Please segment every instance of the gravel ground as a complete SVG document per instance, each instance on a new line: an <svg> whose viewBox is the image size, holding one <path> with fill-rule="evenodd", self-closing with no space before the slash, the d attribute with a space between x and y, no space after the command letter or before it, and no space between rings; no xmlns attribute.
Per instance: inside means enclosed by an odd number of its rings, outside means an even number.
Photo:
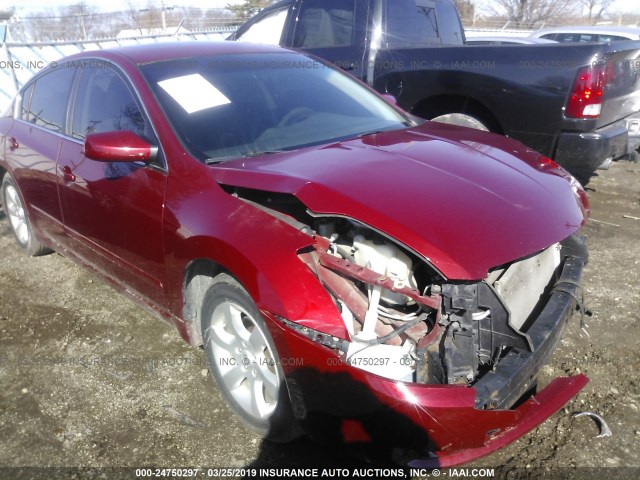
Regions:
<svg viewBox="0 0 640 480"><path fill-rule="evenodd" d="M0 467L73 467L210 466L239 467L362 466L361 462L346 453L319 446L305 439L286 445L265 444L231 414L206 373L203 353L186 345L171 328L60 255L26 259L16 248L6 217L0 224ZM640 164L620 162L591 181L587 187L593 215L583 232L588 235L591 254L584 281L585 300L592 311L587 336L579 327L579 317L574 317L560 345L542 375L548 378L581 372L589 375L590 383L569 405L528 435L500 451L475 463L472 467L500 467L499 478L547 478L554 474L581 479L586 467L608 468L597 475L607 478L629 474L635 479L640 472L640 393L638 341L640 313ZM587 417L573 418L571 413L588 410L603 415L614 435L598 439L598 426ZM0 479L16 476L16 471L0 468Z"/></svg>

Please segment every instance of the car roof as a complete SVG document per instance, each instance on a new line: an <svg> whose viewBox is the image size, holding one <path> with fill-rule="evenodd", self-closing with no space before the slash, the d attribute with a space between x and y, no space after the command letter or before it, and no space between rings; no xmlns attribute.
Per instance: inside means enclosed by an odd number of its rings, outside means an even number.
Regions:
<svg viewBox="0 0 640 480"><path fill-rule="evenodd" d="M83 52L66 58L66 60L79 60L83 58L110 58L119 57L135 64L146 63L204 56L213 56L235 54L270 53L291 52L279 47L241 42L221 41L199 41L178 41L126 46Z"/></svg>
<svg viewBox="0 0 640 480"><path fill-rule="evenodd" d="M564 27L554 27L544 28L532 33L530 37L538 37L545 34L552 33L586 33L608 35L612 35L627 36L631 39L640 39L640 27L607 26L568 26Z"/></svg>

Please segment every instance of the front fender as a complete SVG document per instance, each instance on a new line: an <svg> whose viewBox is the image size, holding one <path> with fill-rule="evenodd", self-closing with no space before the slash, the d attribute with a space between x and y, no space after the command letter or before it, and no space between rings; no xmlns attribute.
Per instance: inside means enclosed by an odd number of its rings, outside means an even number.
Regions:
<svg viewBox="0 0 640 480"><path fill-rule="evenodd" d="M256 207L230 196L221 198L218 191L216 195L200 195L195 206L192 199L176 208L167 211L165 215L165 240L167 264L167 292L171 302L170 309L179 318L183 318L184 291L183 282L186 269L194 259L208 259L219 265L237 279L249 293L259 309L291 320L304 325L314 326L321 325L324 333L343 338L349 338L346 328L335 305L314 274L297 256L299 250L313 243L313 239Z"/></svg>

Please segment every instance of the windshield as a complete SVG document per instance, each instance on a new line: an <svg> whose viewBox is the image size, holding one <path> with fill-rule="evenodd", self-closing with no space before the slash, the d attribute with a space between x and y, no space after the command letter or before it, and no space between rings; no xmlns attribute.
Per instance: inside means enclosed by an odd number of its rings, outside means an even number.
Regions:
<svg viewBox="0 0 640 480"><path fill-rule="evenodd" d="M246 54L191 58L141 65L140 69L143 73L177 134L195 157L210 163L236 158L295 149L307 146L321 144L374 132L401 128L408 125L408 119L351 77L321 63L300 54L286 52L273 54Z"/></svg>

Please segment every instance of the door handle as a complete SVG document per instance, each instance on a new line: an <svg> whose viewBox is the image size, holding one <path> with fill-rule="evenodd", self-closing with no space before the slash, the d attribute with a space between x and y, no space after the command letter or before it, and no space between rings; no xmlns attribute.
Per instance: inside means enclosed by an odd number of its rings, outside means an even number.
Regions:
<svg viewBox="0 0 640 480"><path fill-rule="evenodd" d="M19 144L16 139L15 137L10 137L9 140L9 147L10 151L13 151L19 148Z"/></svg>
<svg viewBox="0 0 640 480"><path fill-rule="evenodd" d="M76 177L69 166L64 166L60 168L60 170L61 174L65 182L74 182L76 181Z"/></svg>

